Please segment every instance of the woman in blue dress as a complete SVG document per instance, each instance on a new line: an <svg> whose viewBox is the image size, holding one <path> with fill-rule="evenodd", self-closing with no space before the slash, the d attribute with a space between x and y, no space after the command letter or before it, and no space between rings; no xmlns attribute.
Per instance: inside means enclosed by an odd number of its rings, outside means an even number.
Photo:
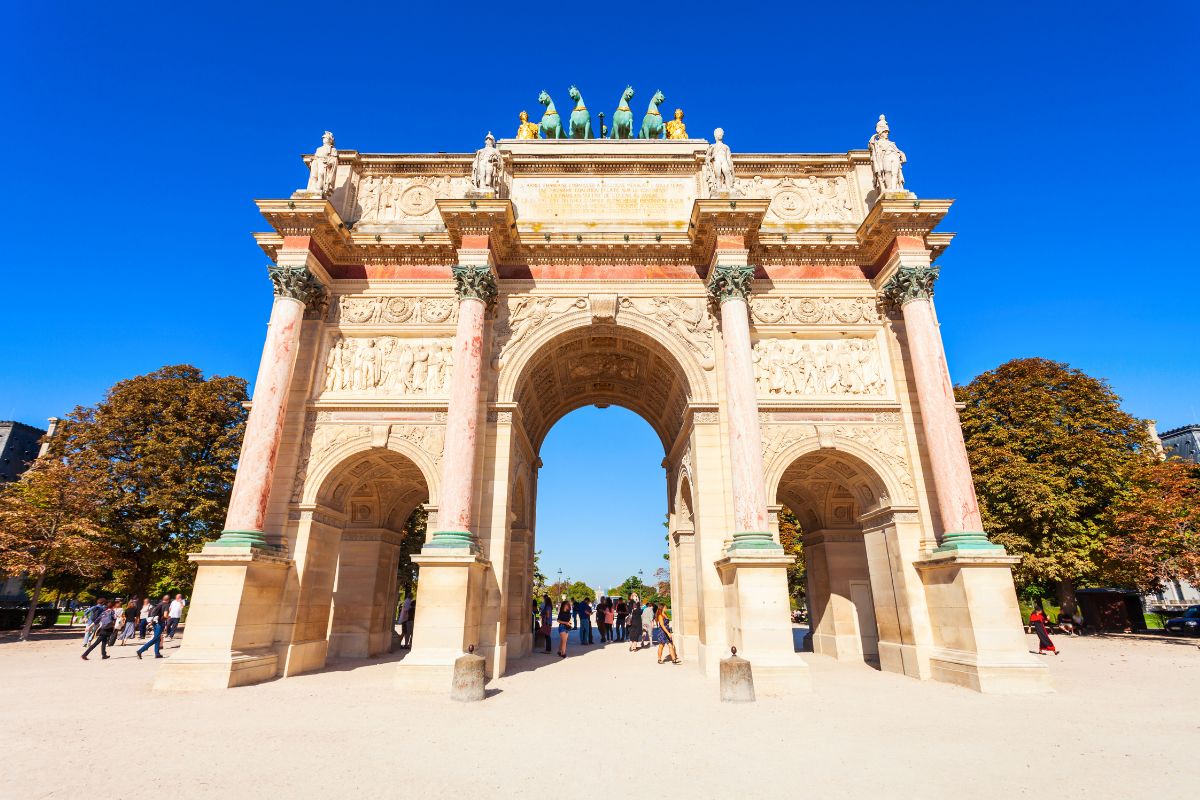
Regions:
<svg viewBox="0 0 1200 800"><path fill-rule="evenodd" d="M663 664L663 648L668 646L672 663L680 664L670 627L670 623L665 611L665 604L655 604L654 628L652 638L653 643L657 645L657 659L659 664Z"/></svg>

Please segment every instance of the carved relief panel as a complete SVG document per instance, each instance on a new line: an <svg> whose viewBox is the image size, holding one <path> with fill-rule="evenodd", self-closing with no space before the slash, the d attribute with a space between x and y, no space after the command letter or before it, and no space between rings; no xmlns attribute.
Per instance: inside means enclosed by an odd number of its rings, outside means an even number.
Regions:
<svg viewBox="0 0 1200 800"><path fill-rule="evenodd" d="M448 391L450 374L453 364L453 340L448 338L430 339L415 339L387 336L374 337L337 337L333 339L327 352L323 384L320 388L323 394L351 393L357 395L404 398L411 397L444 397Z"/></svg>
<svg viewBox="0 0 1200 800"><path fill-rule="evenodd" d="M458 305L452 297L419 297L340 295L330 309L328 322L352 325L383 324L454 324L457 319Z"/></svg>
<svg viewBox="0 0 1200 800"><path fill-rule="evenodd" d="M774 398L791 397L869 396L882 397L888 393L888 382L876 339L870 338L806 339L761 339L754 343L752 354L757 390L760 397Z"/></svg>
<svg viewBox="0 0 1200 800"><path fill-rule="evenodd" d="M358 186L356 223L367 225L383 225L408 222L439 222L440 218L436 211L436 198L463 197L470 187L469 177L432 176L402 177L387 175L367 175L362 178Z"/></svg>
<svg viewBox="0 0 1200 800"><path fill-rule="evenodd" d="M809 176L766 179L760 176L736 180L738 191L745 197L769 198L771 202L765 221L778 223L801 222L805 223L856 224L862 216L862 202L852 181L845 175Z"/></svg>

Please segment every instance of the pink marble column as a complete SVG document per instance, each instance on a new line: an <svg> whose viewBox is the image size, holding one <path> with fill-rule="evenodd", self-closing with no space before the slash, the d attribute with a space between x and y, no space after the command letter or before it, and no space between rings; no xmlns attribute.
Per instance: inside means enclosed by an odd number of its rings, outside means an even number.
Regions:
<svg viewBox="0 0 1200 800"><path fill-rule="evenodd" d="M287 398L294 372L302 324L306 308L324 302L325 290L304 267L272 267L270 271L276 294L254 389L254 393L223 533L214 544L220 546L263 546L267 544L263 533L267 506L285 419Z"/></svg>
<svg viewBox="0 0 1200 800"><path fill-rule="evenodd" d="M884 288L885 295L901 306L909 352L921 414L923 432L944 532L940 551L967 549L1002 549L986 539L977 503L971 472L942 343L931 300L934 282L938 273L937 266L901 266Z"/></svg>
<svg viewBox="0 0 1200 800"><path fill-rule="evenodd" d="M478 412L482 388L484 323L488 304L496 297L495 275L489 266L455 266L453 270L460 302L454 349L454 361L447 412L447 430L444 444L437 529L425 548L466 548L475 551L478 546L474 535L472 514L475 492L475 467L478 444L477 437Z"/></svg>
<svg viewBox="0 0 1200 800"><path fill-rule="evenodd" d="M724 361L725 394L731 464L735 527L731 550L779 550L769 531L761 440L749 325L748 296L754 267L718 264L712 268L709 289L720 305Z"/></svg>

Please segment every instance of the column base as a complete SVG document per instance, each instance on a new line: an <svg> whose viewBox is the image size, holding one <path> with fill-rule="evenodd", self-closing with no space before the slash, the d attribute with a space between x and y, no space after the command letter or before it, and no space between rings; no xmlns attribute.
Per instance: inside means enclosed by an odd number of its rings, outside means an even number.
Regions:
<svg viewBox="0 0 1200 800"><path fill-rule="evenodd" d="M966 531L968 532L954 532L945 534L941 543L934 551L935 554L943 554L963 552L985 552L996 555L1005 556L1006 552L1002 545L996 544L990 541L985 532Z"/></svg>
<svg viewBox="0 0 1200 800"><path fill-rule="evenodd" d="M475 554L479 552L478 544L473 534L466 531L435 531L430 540L423 546L422 550L440 550L444 549L465 550Z"/></svg>
<svg viewBox="0 0 1200 800"><path fill-rule="evenodd" d="M742 532L733 534L732 541L728 547L728 552L741 551L764 551L782 553L782 546L775 540L770 532Z"/></svg>
<svg viewBox="0 0 1200 800"><path fill-rule="evenodd" d="M205 545L206 549L212 547L236 547L241 548L248 547L275 552L281 550L277 546L268 544L263 531L245 530L224 530L218 539Z"/></svg>
<svg viewBox="0 0 1200 800"><path fill-rule="evenodd" d="M159 669L154 686L155 691L182 691L233 687L273 679L278 673L278 656L274 649L274 636L285 579L292 564L290 560L248 547L236 548L209 543L200 553L193 554L188 558L199 565L185 637L179 651Z"/></svg>

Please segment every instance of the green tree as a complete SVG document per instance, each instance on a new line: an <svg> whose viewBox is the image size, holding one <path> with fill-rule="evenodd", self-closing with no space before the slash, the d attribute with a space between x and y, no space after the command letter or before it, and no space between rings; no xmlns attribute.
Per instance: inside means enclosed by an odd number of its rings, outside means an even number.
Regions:
<svg viewBox="0 0 1200 800"><path fill-rule="evenodd" d="M428 518L428 511L422 506L418 506L409 517L404 526L403 537L401 541L398 565L398 583L403 599L412 596L418 577L418 566L412 562L412 556L420 553L426 539Z"/></svg>
<svg viewBox="0 0 1200 800"><path fill-rule="evenodd" d="M47 580L60 576L100 577L116 562L113 551L98 521L102 515L102 488L101 476L85 467L70 465L59 459L46 457L38 460L19 479L0 490L0 571L32 577L34 581L29 609L19 636L20 641L28 640L38 603Z"/></svg>
<svg viewBox="0 0 1200 800"><path fill-rule="evenodd" d="M798 605L805 593L806 587L806 576L802 542L803 532L798 519L790 508L784 506L780 512L779 523L780 542L785 554L795 556L796 562L787 569L789 595L792 599L794 605Z"/></svg>
<svg viewBox="0 0 1200 800"><path fill-rule="evenodd" d="M185 590L195 577L186 555L221 534L246 421L246 383L242 378L217 376L207 379L193 366L177 365L116 383L96 407L77 407L61 424L50 444L53 455L68 457L72 464L86 465L102 474L100 498L104 509L100 520L122 564L113 578L127 593L146 594L159 578Z"/></svg>
<svg viewBox="0 0 1200 800"><path fill-rule="evenodd" d="M534 553L533 559L532 582L532 595L533 599L540 601L542 597L547 591L547 576L540 569L539 563L541 554L539 550Z"/></svg>
<svg viewBox="0 0 1200 800"><path fill-rule="evenodd" d="M1166 582L1183 581L1200 584L1200 466L1187 460L1153 461L1137 470L1125 491L1119 496L1110 508L1111 524L1115 531L1105 543L1106 575L1113 582L1145 592L1159 591Z"/></svg>
<svg viewBox="0 0 1200 800"><path fill-rule="evenodd" d="M1121 410L1120 399L1105 382L1061 363L1038 358L1013 360L975 378L970 384L956 388L956 397L965 406L960 416L984 523L994 540L1022 559L1016 570L1017 583L1057 582L1060 603L1073 605L1075 584L1096 578L1106 537L1113 531L1108 509L1134 472L1148 461L1151 451L1146 423Z"/></svg>
<svg viewBox="0 0 1200 800"><path fill-rule="evenodd" d="M596 601L595 591L583 581L575 581L567 588L567 593L570 598L577 601L583 600Z"/></svg>

